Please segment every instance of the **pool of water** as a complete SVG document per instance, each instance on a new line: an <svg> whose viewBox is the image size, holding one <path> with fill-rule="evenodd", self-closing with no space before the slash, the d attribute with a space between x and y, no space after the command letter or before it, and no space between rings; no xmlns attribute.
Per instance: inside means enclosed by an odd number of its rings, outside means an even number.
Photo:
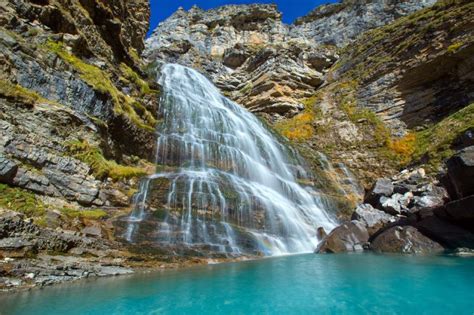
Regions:
<svg viewBox="0 0 474 315"><path fill-rule="evenodd" d="M385 256L363 254L359 255L314 255L310 254L275 258L245 262L221 264L182 270L85 281L17 294L0 295L0 314L49 314L218 314L391 314L474 314L474 258L434 257Z"/></svg>

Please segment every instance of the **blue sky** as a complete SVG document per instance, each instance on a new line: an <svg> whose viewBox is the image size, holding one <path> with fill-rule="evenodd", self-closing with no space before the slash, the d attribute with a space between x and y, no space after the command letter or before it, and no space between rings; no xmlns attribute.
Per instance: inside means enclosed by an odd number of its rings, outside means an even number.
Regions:
<svg viewBox="0 0 474 315"><path fill-rule="evenodd" d="M209 9L227 4L239 4L262 3L276 3L283 14L283 18L284 22L289 23L293 22L296 18L304 15L317 6L326 3L339 2L335 0L268 0L270 1L262 0L150 0L152 13L151 22L151 30L153 30L158 24L160 22L167 18L181 6L187 10L191 8L195 4L204 9Z"/></svg>

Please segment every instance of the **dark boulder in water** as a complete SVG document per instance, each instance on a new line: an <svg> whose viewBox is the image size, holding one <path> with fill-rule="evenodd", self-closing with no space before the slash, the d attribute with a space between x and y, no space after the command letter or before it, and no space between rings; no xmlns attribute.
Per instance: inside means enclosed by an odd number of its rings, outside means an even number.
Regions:
<svg viewBox="0 0 474 315"><path fill-rule="evenodd" d="M412 226L395 226L383 232L376 237L371 244L371 248L376 252L391 253L420 254L424 254L441 253L445 249L438 243L425 236Z"/></svg>
<svg viewBox="0 0 474 315"><path fill-rule="evenodd" d="M362 251L364 246L369 240L369 234L363 223L355 220L348 223L342 225L333 230L318 246L315 253L336 253L358 251Z"/></svg>

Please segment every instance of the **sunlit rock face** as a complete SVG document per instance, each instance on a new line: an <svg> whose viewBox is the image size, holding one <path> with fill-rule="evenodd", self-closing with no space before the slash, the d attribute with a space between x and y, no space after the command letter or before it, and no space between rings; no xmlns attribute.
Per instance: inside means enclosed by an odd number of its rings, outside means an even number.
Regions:
<svg viewBox="0 0 474 315"><path fill-rule="evenodd" d="M158 173L144 180L136 200L136 208L129 220L125 238L131 243L145 241L172 247L206 250L228 254L254 254L273 255L313 251L319 240L316 235L316 228L321 226L330 231L335 224L326 212L330 209L329 203L324 197L308 186L299 183L309 179L297 155L277 140L254 115L222 95L212 83L195 70L174 64L163 66L161 81L163 88L160 110L163 119L158 128L157 161L161 166Z"/></svg>
<svg viewBox="0 0 474 315"><path fill-rule="evenodd" d="M304 109L302 100L312 95L323 83L328 69L338 58L337 49L344 46L365 31L387 24L399 17L411 13L435 2L434 0L414 1L388 1L375 0L362 3L348 1L319 7L306 16L299 19L292 25L284 24L281 19L282 15L275 5L229 5L206 11L195 6L188 11L180 9L169 18L160 24L146 43L145 56L151 61L178 63L198 69L205 73L226 95L255 112L266 113L277 118L283 116L292 116Z"/></svg>
<svg viewBox="0 0 474 315"><path fill-rule="evenodd" d="M302 37L311 39L321 44L335 45L339 47L343 47L364 32L390 23L395 20L403 16L407 15L434 4L437 0L410 0L406 1L392 0L376 0L368 1L344 0L340 3L323 5L316 8L308 14L296 20L295 25L291 30L291 35L295 37Z"/></svg>

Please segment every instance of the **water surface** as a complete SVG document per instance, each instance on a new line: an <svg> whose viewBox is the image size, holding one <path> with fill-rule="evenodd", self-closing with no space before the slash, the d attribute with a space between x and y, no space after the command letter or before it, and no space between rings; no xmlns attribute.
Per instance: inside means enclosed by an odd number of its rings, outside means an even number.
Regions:
<svg viewBox="0 0 474 315"><path fill-rule="evenodd" d="M258 261L213 265L183 270L79 282L74 284L64 285L13 295L0 295L0 314L69 314L258 314L375 314L474 314L474 259L446 257L420 257L363 255L314 255L310 254L266 259Z"/></svg>

